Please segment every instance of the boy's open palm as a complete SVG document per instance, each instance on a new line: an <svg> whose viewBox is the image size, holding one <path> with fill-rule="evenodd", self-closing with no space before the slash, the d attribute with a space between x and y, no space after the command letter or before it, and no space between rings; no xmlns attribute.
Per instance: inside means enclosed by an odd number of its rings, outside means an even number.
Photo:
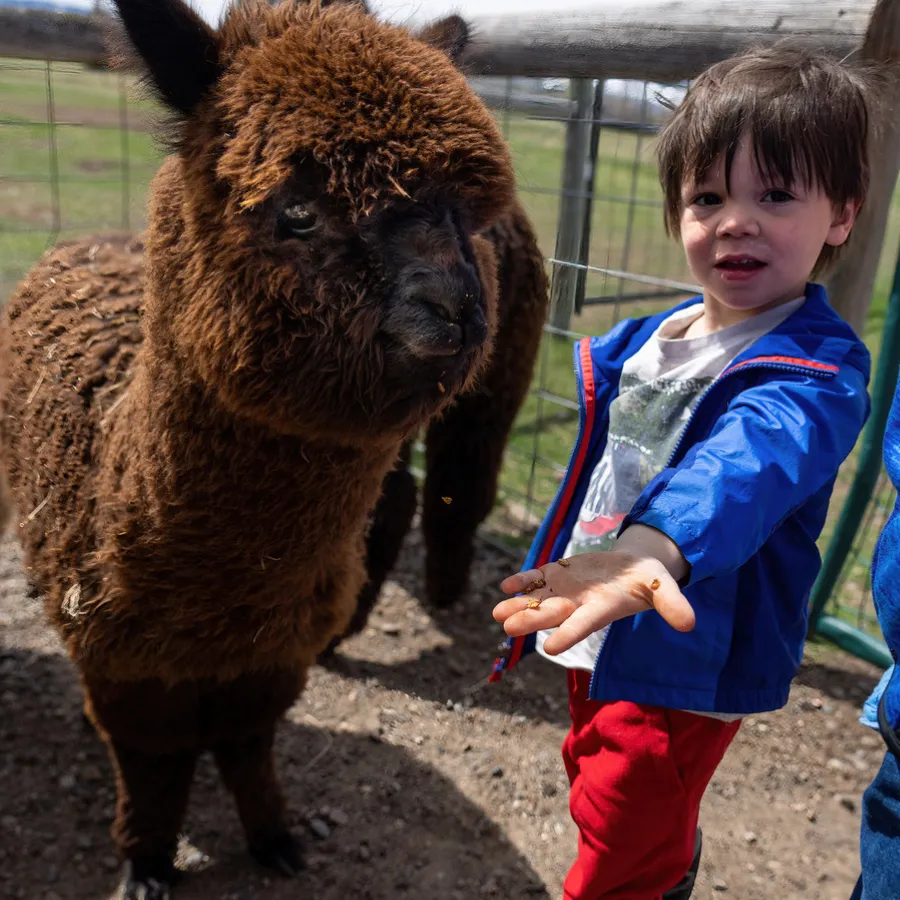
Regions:
<svg viewBox="0 0 900 900"><path fill-rule="evenodd" d="M583 553L582 554L508 577L501 584L501 589L509 594L524 593L501 602L493 610L494 619L503 624L507 634L515 637L546 629L557 628L544 642L544 650L551 655L559 654L614 621L653 608L677 631L690 631L695 625L694 612L665 566L657 559L621 551Z"/></svg>

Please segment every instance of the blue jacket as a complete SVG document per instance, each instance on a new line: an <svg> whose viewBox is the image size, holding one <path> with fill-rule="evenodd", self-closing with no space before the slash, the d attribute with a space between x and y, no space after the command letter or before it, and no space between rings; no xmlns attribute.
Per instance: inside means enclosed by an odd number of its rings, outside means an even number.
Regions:
<svg viewBox="0 0 900 900"><path fill-rule="evenodd" d="M883 634L896 664L900 650L900 566L900 495L894 509L878 540L873 558L872 569L873 597L876 611ZM895 664L886 672L866 706L862 720L873 727L881 727L884 732L900 730L900 671ZM886 427L883 452L886 470L895 488L900 487L900 386L897 387Z"/></svg>
<svg viewBox="0 0 900 900"><path fill-rule="evenodd" d="M621 527L639 522L662 531L673 539L692 568L682 590L696 612L696 628L690 633L677 633L653 610L611 624L599 653L591 681L590 696L600 701L623 700L671 708L746 714L783 707L801 659L807 626L808 596L821 564L816 542L823 526L837 470L853 447L868 415L869 353L853 332L828 305L824 288L810 284L803 306L736 358L701 397L665 469L645 489ZM579 431L566 475L534 541L523 568L537 567L562 556L580 510L592 472L606 445L609 405L617 394L622 367L674 310L646 318L622 321L603 337L585 339L575 346L575 369L580 406ZM505 654L496 661L492 681L534 648L535 636L508 641ZM676 309L702 301L696 297Z"/></svg>

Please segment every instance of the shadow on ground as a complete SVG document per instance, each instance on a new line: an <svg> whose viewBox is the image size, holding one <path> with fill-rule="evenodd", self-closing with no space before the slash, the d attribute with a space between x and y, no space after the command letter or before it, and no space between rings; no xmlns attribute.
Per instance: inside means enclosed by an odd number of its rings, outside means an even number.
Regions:
<svg viewBox="0 0 900 900"><path fill-rule="evenodd" d="M178 900L242 900L246 898L341 900L349 896L373 900L426 896L440 900L460 900L478 896L548 897L541 880L485 813L466 799L451 781L403 749L364 735L342 733L288 720L281 728L278 743L281 773L294 817L294 831L307 837L309 869L294 883L270 876L248 860L234 809L208 760L198 770L187 828L192 843L212 858L207 869L187 875L176 891ZM3 785L0 897L23 897L29 900L79 900L109 896L118 881L118 866L107 831L113 814L112 774L102 744L81 722L80 695L73 667L60 655L4 648L0 655L0 781Z"/></svg>

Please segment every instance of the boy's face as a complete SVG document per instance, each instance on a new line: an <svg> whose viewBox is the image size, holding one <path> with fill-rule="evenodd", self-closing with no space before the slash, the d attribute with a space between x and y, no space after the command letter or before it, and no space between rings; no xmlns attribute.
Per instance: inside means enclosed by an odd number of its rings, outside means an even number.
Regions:
<svg viewBox="0 0 900 900"><path fill-rule="evenodd" d="M724 155L714 165L704 180L683 185L680 231L690 270L703 288L705 303L718 305L727 325L801 296L825 243L836 246L846 242L857 213L854 203L837 209L817 185L808 190L802 182L786 185L765 177L757 170L750 142L743 138L735 154L730 175L730 190L726 189Z"/></svg>

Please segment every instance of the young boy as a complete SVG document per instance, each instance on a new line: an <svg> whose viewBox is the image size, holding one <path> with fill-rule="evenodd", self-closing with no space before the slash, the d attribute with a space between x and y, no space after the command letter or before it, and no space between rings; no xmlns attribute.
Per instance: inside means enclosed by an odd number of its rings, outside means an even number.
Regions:
<svg viewBox="0 0 900 900"><path fill-rule="evenodd" d="M660 315L620 323L605 336L580 342L575 353L581 411L579 433L567 474L526 559L525 571L503 581L503 591L522 594L499 603L493 614L513 639L495 666L494 680L530 649L567 668L572 726L562 750L571 785L570 810L579 830L578 856L564 883L565 900L688 898L699 857L697 822L703 792L745 715L782 707L800 662L807 623L807 600L821 562L816 548L838 467L850 452L868 414L869 354L850 328L829 308L823 288L808 281L831 261L849 235L867 188L867 106L862 81L835 60L784 47L750 52L714 66L696 80L661 136L658 153L668 230L679 237L703 295Z"/></svg>

